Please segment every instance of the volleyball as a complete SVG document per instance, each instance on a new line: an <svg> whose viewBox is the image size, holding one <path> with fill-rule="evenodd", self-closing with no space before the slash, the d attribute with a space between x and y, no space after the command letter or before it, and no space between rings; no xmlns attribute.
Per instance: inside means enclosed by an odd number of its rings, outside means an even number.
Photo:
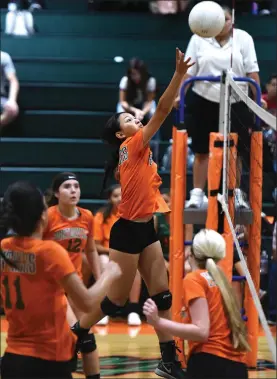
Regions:
<svg viewBox="0 0 277 379"><path fill-rule="evenodd" d="M224 26L225 22L225 15L222 7L218 4L212 1L202 1L194 6L189 15L189 19L188 20L191 31L201 37L205 38L209 38L217 36L222 30Z"/></svg>

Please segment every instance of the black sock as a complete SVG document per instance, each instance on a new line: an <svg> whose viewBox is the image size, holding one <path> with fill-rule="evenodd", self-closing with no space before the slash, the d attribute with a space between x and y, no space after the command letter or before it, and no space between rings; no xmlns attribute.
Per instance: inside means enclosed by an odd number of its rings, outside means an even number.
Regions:
<svg viewBox="0 0 277 379"><path fill-rule="evenodd" d="M176 357L176 351L175 342L174 340L170 340L172 341L162 342L158 345L160 345L161 356L164 363L169 363L175 361Z"/></svg>
<svg viewBox="0 0 277 379"><path fill-rule="evenodd" d="M139 304L137 303L131 303L131 301L128 305L128 314L133 313L135 313L139 314Z"/></svg>
<svg viewBox="0 0 277 379"><path fill-rule="evenodd" d="M88 333L90 329L86 329L81 327L79 321L77 321L71 328L71 329L74 333L75 334L76 334L78 338L81 338Z"/></svg>
<svg viewBox="0 0 277 379"><path fill-rule="evenodd" d="M100 379L100 374L93 374L95 375L90 375L86 376L86 379Z"/></svg>

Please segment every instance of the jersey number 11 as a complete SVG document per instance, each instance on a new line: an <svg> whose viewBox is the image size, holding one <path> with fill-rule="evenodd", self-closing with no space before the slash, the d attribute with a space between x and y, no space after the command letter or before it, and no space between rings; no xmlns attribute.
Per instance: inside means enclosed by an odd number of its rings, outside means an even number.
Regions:
<svg viewBox="0 0 277 379"><path fill-rule="evenodd" d="M15 286L16 296L16 304L15 302L16 309L22 310L25 309L25 306L22 298L20 282L20 278L18 275L15 280L13 282L14 288ZM5 288L5 307L8 309L12 309L12 304L11 299L10 288L9 279L7 275L3 280L3 284Z"/></svg>

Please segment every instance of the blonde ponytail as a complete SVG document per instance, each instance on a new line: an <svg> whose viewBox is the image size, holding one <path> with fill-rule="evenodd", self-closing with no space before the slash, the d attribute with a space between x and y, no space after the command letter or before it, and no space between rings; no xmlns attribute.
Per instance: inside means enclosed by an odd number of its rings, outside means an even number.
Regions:
<svg viewBox="0 0 277 379"><path fill-rule="evenodd" d="M241 352L250 351L250 347L247 340L247 334L245 326L240 313L238 303L235 296L232 288L228 280L223 272L217 265L213 258L206 258L206 268L209 273L218 287L221 293L223 300L225 308L226 313L228 318L229 325L231 329L233 344L234 348Z"/></svg>

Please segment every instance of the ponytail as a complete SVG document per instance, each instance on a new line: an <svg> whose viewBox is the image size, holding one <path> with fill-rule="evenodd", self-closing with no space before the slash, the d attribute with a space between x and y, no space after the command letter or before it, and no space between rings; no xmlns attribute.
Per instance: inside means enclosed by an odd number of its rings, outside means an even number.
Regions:
<svg viewBox="0 0 277 379"><path fill-rule="evenodd" d="M7 237L11 230L18 236L25 237L31 236L36 229L43 213L45 210L45 205L41 191L30 183L25 181L19 181L10 185L4 194L4 198L1 204L0 215L0 240ZM17 268L17 264L6 257L2 250L0 254L4 261L10 266Z"/></svg>
<svg viewBox="0 0 277 379"><path fill-rule="evenodd" d="M1 247L1 241L7 236L9 228L9 224L8 220L4 217L3 204L1 201L0 208L0 255L6 264L13 268L17 268L17 267L16 263L15 263L8 258L6 256L2 250Z"/></svg>
<svg viewBox="0 0 277 379"><path fill-rule="evenodd" d="M111 156L110 160L105 163L105 170L103 179L102 184L100 195L103 196L103 194L106 188L108 180L113 174L117 180L118 179L117 175L117 169L119 160L119 156L120 140L119 139L118 147L111 152Z"/></svg>
<svg viewBox="0 0 277 379"><path fill-rule="evenodd" d="M113 191L119 188L120 188L120 184L116 184L111 186L110 186L107 191L107 196L108 200L107 204L100 208L98 212L101 212L103 215L103 223L106 223L110 216L111 216L113 209L114 206L111 201L111 197L113 193Z"/></svg>
<svg viewBox="0 0 277 379"><path fill-rule="evenodd" d="M108 180L113 174L118 181L119 178L117 169L119 160L119 153L120 145L124 141L116 137L116 133L120 131L120 122L119 118L121 114L125 113L127 112L121 112L113 115L107 122L105 126L103 131L102 140L110 145L113 149L111 153L111 159L106 162L105 167L105 171L100 195L102 196L107 184Z"/></svg>
<svg viewBox="0 0 277 379"><path fill-rule="evenodd" d="M205 266L207 270L220 290L222 296L225 309L231 331L232 335L233 344L234 348L241 352L250 351L250 347L247 340L247 335L245 325L242 319L237 301L232 288L230 284L222 270L218 267L215 261L211 258L207 258Z"/></svg>
<svg viewBox="0 0 277 379"><path fill-rule="evenodd" d="M51 189L47 189L44 194L45 200L48 207L50 207L58 204L58 200L54 193L52 189L50 188Z"/></svg>

